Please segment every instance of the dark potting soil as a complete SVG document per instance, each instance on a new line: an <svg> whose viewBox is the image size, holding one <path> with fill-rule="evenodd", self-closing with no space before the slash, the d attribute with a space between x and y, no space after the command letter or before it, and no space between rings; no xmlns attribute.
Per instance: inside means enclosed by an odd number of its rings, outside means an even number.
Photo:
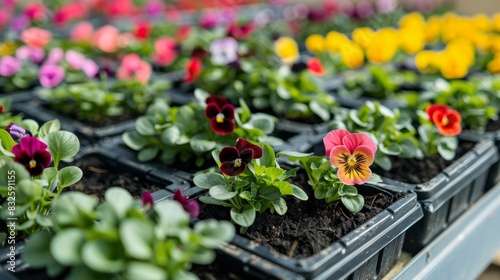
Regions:
<svg viewBox="0 0 500 280"><path fill-rule="evenodd" d="M290 196L286 198L288 210L284 216L267 212L258 215L254 223L243 236L266 247L292 258L306 258L318 253L382 211L399 199L406 196L402 193L393 195L379 191L373 188L360 186L358 189L365 199L365 205L359 213L352 213L347 210L340 201L328 204L323 200L316 200L310 186L304 189L310 198L306 201L302 201ZM200 219L214 218L220 220L230 220L229 208L218 206L201 204ZM307 186L307 176L303 173L298 173L294 183L299 186Z"/></svg>
<svg viewBox="0 0 500 280"><path fill-rule="evenodd" d="M488 132L492 132L500 130L500 119L499 119L495 121L490 121L487 123L486 130Z"/></svg>
<svg viewBox="0 0 500 280"><path fill-rule="evenodd" d="M215 261L211 264L207 265L193 265L190 272L196 274L200 280L245 280L237 275L231 273L227 273L224 269L224 264L220 262Z"/></svg>
<svg viewBox="0 0 500 280"><path fill-rule="evenodd" d="M450 161L445 160L439 155L434 156L420 160L416 159L407 159L394 157L390 157L393 165L392 169L389 172L377 167L373 168L373 172L379 175L402 182L412 184L417 184L427 182L436 176L452 163L461 157L474 147L477 143L463 141L459 141L459 145L454 159Z"/></svg>
<svg viewBox="0 0 500 280"><path fill-rule="evenodd" d="M64 191L79 191L90 195L94 195L103 201L106 190L111 187L120 187L128 190L135 199L140 199L143 193L147 191L151 193L160 189L157 185L148 183L144 176L137 176L128 172L116 170L116 168L112 168L102 160L97 157L89 156L91 157L85 157L78 161L74 164L83 170L83 178L77 183L65 189Z"/></svg>

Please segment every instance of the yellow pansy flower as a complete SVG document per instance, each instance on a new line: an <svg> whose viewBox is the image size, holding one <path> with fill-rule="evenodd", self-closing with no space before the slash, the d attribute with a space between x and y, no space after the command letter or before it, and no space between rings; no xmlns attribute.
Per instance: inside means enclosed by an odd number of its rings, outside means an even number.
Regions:
<svg viewBox="0 0 500 280"><path fill-rule="evenodd" d="M473 17L471 20L474 27L479 30L485 32L490 31L492 26L490 19L487 15L481 13L473 16Z"/></svg>
<svg viewBox="0 0 500 280"><path fill-rule="evenodd" d="M425 36L426 38L426 42L433 42L440 38L441 31L443 22L441 18L437 16L431 16L427 22L424 28Z"/></svg>
<svg viewBox="0 0 500 280"><path fill-rule="evenodd" d="M359 45L354 42L348 41L344 41L340 48L340 52L342 61L347 67L352 68L357 68L361 67L364 63L364 55L363 50Z"/></svg>
<svg viewBox="0 0 500 280"><path fill-rule="evenodd" d="M325 51L325 47L326 43L325 44L325 39L322 35L316 34L311 34L313 35L308 36L305 42L306 47L309 52L316 53L321 53Z"/></svg>
<svg viewBox="0 0 500 280"><path fill-rule="evenodd" d="M459 79L464 77L467 75L469 66L465 60L458 56L453 53L443 52L441 56L440 55L441 59L439 63L440 71L443 77L447 79Z"/></svg>
<svg viewBox="0 0 500 280"><path fill-rule="evenodd" d="M437 53L430 51L420 51L415 57L415 64L418 70L423 73L432 73L436 72L439 68L439 53Z"/></svg>
<svg viewBox="0 0 500 280"><path fill-rule="evenodd" d="M371 28L367 27L359 27L361 28L356 28L352 33L352 40L356 43L360 45L361 47L366 48L369 44L375 35L375 33Z"/></svg>
<svg viewBox="0 0 500 280"><path fill-rule="evenodd" d="M287 37L281 37L275 41L274 46L275 53L279 56L284 64L290 65L297 61L299 58L299 52L297 43L293 38Z"/></svg>
<svg viewBox="0 0 500 280"><path fill-rule="evenodd" d="M425 33L424 29L416 27L406 27L399 30L399 44L402 50L408 54L412 55L423 49L426 39Z"/></svg>
<svg viewBox="0 0 500 280"><path fill-rule="evenodd" d="M471 66L474 64L475 60L475 49L471 42L465 39L461 38L454 40L447 45L445 50L444 52L449 54L455 57L459 57L467 66Z"/></svg>
<svg viewBox="0 0 500 280"><path fill-rule="evenodd" d="M397 51L399 47L399 42L398 35L397 31L391 28L383 28L378 31L373 39L367 47L365 48L367 60L373 63L386 63L392 60Z"/></svg>
<svg viewBox="0 0 500 280"><path fill-rule="evenodd" d="M500 73L500 55L498 54L497 54L494 59L490 61L487 65L487 70L492 73L495 74L496 74Z"/></svg>
<svg viewBox="0 0 500 280"><path fill-rule="evenodd" d="M495 31L500 32L500 13L495 13L492 17L492 27Z"/></svg>
<svg viewBox="0 0 500 280"><path fill-rule="evenodd" d="M398 23L399 28L410 27L416 27L416 26L420 27L425 26L425 20L422 14L418 12L412 12L402 17Z"/></svg>
<svg viewBox="0 0 500 280"><path fill-rule="evenodd" d="M344 43L349 40L346 35L335 31L331 31L326 35L325 40L325 46L327 50L333 52L337 52L340 50L340 46Z"/></svg>

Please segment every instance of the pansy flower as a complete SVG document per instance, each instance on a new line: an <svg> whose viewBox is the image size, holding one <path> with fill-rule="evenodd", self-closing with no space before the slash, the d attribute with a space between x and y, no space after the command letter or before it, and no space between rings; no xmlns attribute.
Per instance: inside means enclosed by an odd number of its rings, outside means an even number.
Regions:
<svg viewBox="0 0 500 280"><path fill-rule="evenodd" d="M152 26L149 23L145 22L141 22L136 25L134 29L134 33L133 33L135 37L136 38L140 40L144 40L148 39L150 35L152 30Z"/></svg>
<svg viewBox="0 0 500 280"><path fill-rule="evenodd" d="M229 134L233 132L235 126L234 121L234 113L235 109L233 105L229 103L226 98L214 96L209 96L206 101L207 105L205 112L206 117L210 119L210 125L212 130L216 133L221 135L225 135Z"/></svg>
<svg viewBox="0 0 500 280"><path fill-rule="evenodd" d="M31 27L22 31L20 37L21 41L27 45L33 47L38 47L42 48L47 45L50 41L52 37L52 33L50 31L46 30L36 27Z"/></svg>
<svg viewBox="0 0 500 280"><path fill-rule="evenodd" d="M325 70L321 62L318 58L312 58L308 60L307 65L308 70L313 74L318 76L322 76L325 74Z"/></svg>
<svg viewBox="0 0 500 280"><path fill-rule="evenodd" d="M299 58L299 51L297 43L293 38L289 37L280 37L275 41L274 46L275 53L278 55L284 64L291 65L296 62Z"/></svg>
<svg viewBox="0 0 500 280"><path fill-rule="evenodd" d="M243 172L246 168L248 163L250 163L253 159L257 159L262 157L262 149L258 146L249 142L242 138L238 138L235 147L224 147L221 151L219 155L219 161L221 162L220 171L224 174L230 176L236 176Z"/></svg>
<svg viewBox="0 0 500 280"><path fill-rule="evenodd" d="M51 49L47 56L47 57L44 62L44 64L55 64L53 65L59 64L62 60L65 54L63 50L60 48L54 48L52 49Z"/></svg>
<svg viewBox="0 0 500 280"><path fill-rule="evenodd" d="M373 163L377 147L367 134L359 133L351 133L345 130L338 129L330 132L325 136L323 140L325 147L326 155L330 157L331 164L339 168L338 169L337 175L341 182L347 185L364 184L370 179L372 173L369 166Z"/></svg>
<svg viewBox="0 0 500 280"><path fill-rule="evenodd" d="M176 42L173 38L163 37L155 41L154 46L155 51L153 55L152 60L157 64L163 66L168 66L177 58L178 54L179 48Z"/></svg>
<svg viewBox="0 0 500 280"><path fill-rule="evenodd" d="M42 66L39 71L39 80L41 85L46 88L51 88L56 86L60 84L64 78L65 74L64 70L61 66L48 64Z"/></svg>
<svg viewBox="0 0 500 280"><path fill-rule="evenodd" d="M14 57L10 56L5 56L0 58L0 76L5 76L3 77L11 76L13 75L19 71L22 65L21 61L18 59Z"/></svg>
<svg viewBox="0 0 500 280"><path fill-rule="evenodd" d="M35 64L37 64L42 61L45 55L45 50L44 52L43 48L38 47L34 47L25 45L16 50L16 57L19 59L25 59L30 61Z"/></svg>
<svg viewBox="0 0 500 280"><path fill-rule="evenodd" d="M194 200L187 199L187 198L183 196L181 189L177 189L174 194L173 199L174 200L180 203L185 211L189 213L192 218L197 218L200 212L200 208L198 203Z"/></svg>
<svg viewBox="0 0 500 280"><path fill-rule="evenodd" d="M20 143L12 147L12 152L15 156L14 161L15 161L23 165L29 172L31 176L37 176L42 174L43 170L49 166L52 160L51 155L47 150L47 145L35 137L30 136L26 136L21 138Z"/></svg>
<svg viewBox="0 0 500 280"><path fill-rule="evenodd" d="M141 198L143 207L148 208L146 209L151 209L153 207L154 203L154 199L150 192L144 192Z"/></svg>
<svg viewBox="0 0 500 280"><path fill-rule="evenodd" d="M455 110L449 108L445 105L439 104L434 105L429 105L426 110L426 112L429 118L436 126L439 132L444 136L455 136L461 133L462 130L461 125L461 116L459 112Z"/></svg>
<svg viewBox="0 0 500 280"><path fill-rule="evenodd" d="M255 28L253 21L243 25L238 25L238 24L234 22L230 24L229 23L227 30L227 36L233 37L240 40L248 37L251 35Z"/></svg>
<svg viewBox="0 0 500 280"><path fill-rule="evenodd" d="M213 41L210 46L210 51L213 64L222 65L226 65L231 63L237 61L238 57L238 42L234 38L230 37L225 38Z"/></svg>
<svg viewBox="0 0 500 280"><path fill-rule="evenodd" d="M187 62L185 70L186 70L184 77L184 82L189 83L195 82L197 78L198 78L202 71L202 63L200 58L196 57L192 58Z"/></svg>
<svg viewBox="0 0 500 280"><path fill-rule="evenodd" d="M127 54L122 60L121 64L116 73L116 77L121 80L125 80L134 79L138 81L143 84L146 84L150 78L152 72L152 68L150 64L145 61L140 59L140 57L136 54Z"/></svg>
<svg viewBox="0 0 500 280"><path fill-rule="evenodd" d="M16 140L23 137L27 135L31 135L31 133L23 128L13 123L12 123L5 127L5 129L11 136L14 140Z"/></svg>

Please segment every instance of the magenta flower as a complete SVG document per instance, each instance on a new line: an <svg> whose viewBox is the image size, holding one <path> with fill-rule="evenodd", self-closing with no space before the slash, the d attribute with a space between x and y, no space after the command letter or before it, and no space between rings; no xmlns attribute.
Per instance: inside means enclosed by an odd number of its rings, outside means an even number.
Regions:
<svg viewBox="0 0 500 280"><path fill-rule="evenodd" d="M5 129L11 136L14 140L16 140L23 137L27 135L31 135L28 131L21 127L13 123L12 123L5 127Z"/></svg>
<svg viewBox="0 0 500 280"><path fill-rule="evenodd" d="M144 192L142 195L142 199L141 197L143 207L150 209L152 208L154 204L154 200L150 192Z"/></svg>
<svg viewBox="0 0 500 280"><path fill-rule="evenodd" d="M227 99L222 97L211 96L206 100L207 106L205 112L206 117L210 119L210 125L212 130L216 133L222 135L226 135L232 133L234 130L235 125L234 122L234 113L235 109L233 105L229 103Z"/></svg>
<svg viewBox="0 0 500 280"><path fill-rule="evenodd" d="M99 66L91 59L85 59L81 65L81 70L85 73L88 78L92 78L96 76L99 71Z"/></svg>
<svg viewBox="0 0 500 280"><path fill-rule="evenodd" d="M64 56L64 51L60 48L53 48L49 53L45 61L44 60L44 64L51 64L55 65L60 63L62 60Z"/></svg>
<svg viewBox="0 0 500 280"><path fill-rule="evenodd" d="M220 39L212 42L210 46L210 51L212 60L214 64L221 65L226 65L231 63L237 61L238 57L238 43L235 38L229 37L225 37L227 38Z"/></svg>
<svg viewBox="0 0 500 280"><path fill-rule="evenodd" d="M214 12L205 12L207 13L203 14L199 21L199 23L202 28L209 29L213 28L219 25L221 21L221 17L218 13Z"/></svg>
<svg viewBox="0 0 500 280"><path fill-rule="evenodd" d="M181 189L177 189L174 194L173 199L174 200L180 203L185 211L189 213L192 218L197 218L200 212L200 208L198 203L194 200L187 199L187 198L183 196Z"/></svg>
<svg viewBox="0 0 500 280"><path fill-rule="evenodd" d="M51 155L47 150L47 145L35 137L30 136L26 136L21 138L20 143L12 147L12 152L15 156L14 161L15 161L23 165L29 172L31 176L37 176L42 174L43 170L49 166L52 160Z"/></svg>
<svg viewBox="0 0 500 280"><path fill-rule="evenodd" d="M37 47L25 45L16 50L16 57L19 59L25 59L30 61L36 64L40 63L43 59L45 54L45 52L42 47Z"/></svg>
<svg viewBox="0 0 500 280"><path fill-rule="evenodd" d="M253 160L262 157L262 149L258 146L249 142L242 138L238 138L235 147L224 147L221 151L219 155L219 160L221 163L220 169L223 174L230 176L234 176L238 175L243 172L246 168L247 164Z"/></svg>
<svg viewBox="0 0 500 280"><path fill-rule="evenodd" d="M21 68L22 64L20 60L14 57L10 56L5 56L0 58L0 76L11 76L15 74Z"/></svg>
<svg viewBox="0 0 500 280"><path fill-rule="evenodd" d="M52 65L48 64L50 65L44 65L40 68L39 73L39 80L41 85L46 88L50 88L54 87L58 85L63 81L65 74L64 69L61 67L57 65Z"/></svg>
<svg viewBox="0 0 500 280"><path fill-rule="evenodd" d="M72 50L68 50L65 54L65 59L71 69L76 70L80 70L82 65L86 59L84 55L78 52Z"/></svg>

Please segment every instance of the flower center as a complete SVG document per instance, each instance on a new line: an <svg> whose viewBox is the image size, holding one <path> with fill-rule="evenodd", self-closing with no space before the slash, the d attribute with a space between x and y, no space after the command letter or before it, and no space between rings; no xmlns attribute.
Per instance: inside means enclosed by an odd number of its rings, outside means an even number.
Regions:
<svg viewBox="0 0 500 280"><path fill-rule="evenodd" d="M349 157L347 164L352 167L353 165L354 167L357 163L356 157L354 156L350 156L352 157Z"/></svg>
<svg viewBox="0 0 500 280"><path fill-rule="evenodd" d="M443 117L442 121L441 122L443 126L447 126L449 123L449 119L447 117Z"/></svg>
<svg viewBox="0 0 500 280"><path fill-rule="evenodd" d="M224 120L225 117L223 113L218 113L216 116L216 122L219 123L223 123L224 121Z"/></svg>
<svg viewBox="0 0 500 280"><path fill-rule="evenodd" d="M239 158L237 158L234 162L234 166L236 167L240 167L242 163L242 160Z"/></svg>
<svg viewBox="0 0 500 280"><path fill-rule="evenodd" d="M31 169L35 168L37 163L36 162L33 158L31 161L30 159L29 166Z"/></svg>

